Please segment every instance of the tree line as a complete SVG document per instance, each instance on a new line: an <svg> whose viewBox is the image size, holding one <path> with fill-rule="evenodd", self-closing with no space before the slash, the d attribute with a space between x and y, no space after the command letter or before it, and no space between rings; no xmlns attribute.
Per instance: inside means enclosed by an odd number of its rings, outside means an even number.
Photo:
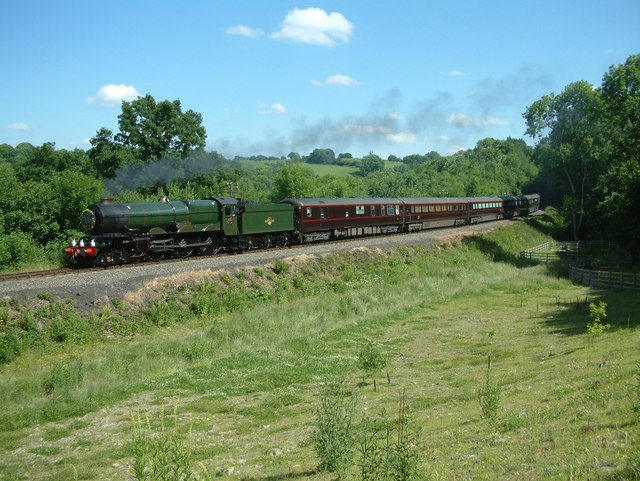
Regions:
<svg viewBox="0 0 640 481"><path fill-rule="evenodd" d="M256 155L249 158L268 161L243 169L240 158L228 159L219 153L205 151L206 134L200 114L190 110L183 112L180 101L156 101L150 94L132 101L123 101L116 133L104 127L97 131L88 150L56 149L55 143L0 145L0 270L13 269L43 258L52 263L61 262L62 247L73 237L80 237L79 218L85 207L105 195L122 202L151 201L163 196L183 199L232 194L244 198L267 202L289 197L488 196L541 192L544 203L558 205L567 236L618 239L637 250L640 228L636 213L640 205L640 55L631 55L625 64L611 67L599 87L583 82L571 83L562 93L546 95L525 109L526 133L537 141L533 148L520 139L481 139L474 148L444 157L436 152L388 158L394 167L385 169L385 160L373 152L357 160L348 152L336 154L329 148L316 148L306 156L294 151L283 157ZM309 164L346 165L357 169L352 176L316 175Z"/></svg>

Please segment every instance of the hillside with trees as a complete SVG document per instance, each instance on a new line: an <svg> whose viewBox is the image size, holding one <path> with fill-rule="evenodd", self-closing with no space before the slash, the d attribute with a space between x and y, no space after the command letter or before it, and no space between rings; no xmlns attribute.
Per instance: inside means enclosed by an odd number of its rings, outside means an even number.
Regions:
<svg viewBox="0 0 640 481"><path fill-rule="evenodd" d="M62 262L61 249L71 238L79 236L79 216L86 206L106 195L120 201L150 201L166 195L172 198L197 198L230 193L230 186L236 186L234 196L261 201L276 201L288 197L311 196L341 197L356 196L489 196L540 192L545 205L557 205L566 229L564 236L576 238L606 238L620 241L639 252L640 224L635 214L640 207L640 55L631 55L625 64L610 67L599 87L580 80L569 85L559 94L549 93L525 109L526 134L537 142L533 148L521 139L481 139L474 148L446 156L433 152L383 159L373 151L359 159L347 152L336 154L331 148L317 148L308 154L293 152L279 158L256 153L250 157L229 159L218 153L205 151L206 134L200 114L191 110L183 112L179 100L156 101L150 94L122 104L117 133L100 127L87 151L58 149L52 141L37 147L27 143L0 146L0 270L15 269L40 263L55 265ZM243 167L243 160L250 160L251 167Z"/></svg>

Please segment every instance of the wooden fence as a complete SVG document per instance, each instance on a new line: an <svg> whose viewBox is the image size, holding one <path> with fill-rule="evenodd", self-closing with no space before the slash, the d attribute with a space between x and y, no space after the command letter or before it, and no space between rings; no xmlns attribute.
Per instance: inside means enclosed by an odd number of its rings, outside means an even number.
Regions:
<svg viewBox="0 0 640 481"><path fill-rule="evenodd" d="M637 273L630 273L606 271L600 271L580 268L572 266L570 268L570 276L573 281L584 284L596 287L602 287L616 289L640 291L640 275Z"/></svg>
<svg viewBox="0 0 640 481"><path fill-rule="evenodd" d="M580 249L590 248L591 249L597 248L602 249L616 249L624 262L631 262L631 256L625 251L619 247L618 243L607 241L551 241L521 252L520 257L526 259L535 260L541 262L565 261L587 265L596 257L592 254L588 254L580 253Z"/></svg>

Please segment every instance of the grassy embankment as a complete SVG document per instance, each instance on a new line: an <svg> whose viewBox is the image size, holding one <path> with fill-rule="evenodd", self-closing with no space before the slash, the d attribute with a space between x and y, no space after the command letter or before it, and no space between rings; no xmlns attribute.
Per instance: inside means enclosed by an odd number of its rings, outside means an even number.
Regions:
<svg viewBox="0 0 640 481"><path fill-rule="evenodd" d="M195 460L222 479L334 479L334 475L314 472L318 462L309 439L321 388L328 379L342 378L359 399L357 416L393 418L402 391L406 394L410 426L421 429L419 450L426 476L432 479L639 479L640 461L637 456L640 434L636 409L640 403L638 295L576 286L546 266L521 265L516 253L547 239L534 228L521 221L486 236L432 250L409 246L387 253L359 251L317 259L300 259L205 279L186 279L147 307L119 301L89 321L81 319L43 294L40 314L14 304L4 306L5 323L36 322L41 333L52 318L60 324L57 333L80 331L91 334L54 338L25 347L20 355L0 369L0 479L127 479L131 472L133 430L130 413L143 413L158 430L162 406L177 407L177 425ZM359 369L357 355L368 341L376 342L389 364L378 376L377 391ZM481 413L477 392L484 384L490 354L492 379L501 392L495 422L488 422ZM586 329L589 316L587 301L605 300L611 328L590 342Z"/></svg>

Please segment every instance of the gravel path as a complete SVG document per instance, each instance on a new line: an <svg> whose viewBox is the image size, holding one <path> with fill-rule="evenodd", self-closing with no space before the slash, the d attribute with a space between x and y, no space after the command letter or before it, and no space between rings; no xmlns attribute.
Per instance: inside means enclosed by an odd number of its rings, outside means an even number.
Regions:
<svg viewBox="0 0 640 481"><path fill-rule="evenodd" d="M7 297L14 298L21 302L30 302L37 298L37 294L48 293L63 299L72 299L79 308L90 309L98 307L110 298L123 296L137 290L145 284L156 279L200 271L225 269L230 270L251 266L259 266L271 263L277 259L304 255L311 256L352 249L357 247L380 248L390 248L401 245L422 244L429 246L453 237L467 236L494 229L513 221L503 220L459 228L453 228L407 234L362 238L334 243L321 243L294 247L289 249L278 249L250 252L238 255L223 254L210 257L195 258L183 261L156 264L152 263L144 263L134 267L105 269L101 271L83 272L51 277L5 281L0 284L0 299Z"/></svg>

